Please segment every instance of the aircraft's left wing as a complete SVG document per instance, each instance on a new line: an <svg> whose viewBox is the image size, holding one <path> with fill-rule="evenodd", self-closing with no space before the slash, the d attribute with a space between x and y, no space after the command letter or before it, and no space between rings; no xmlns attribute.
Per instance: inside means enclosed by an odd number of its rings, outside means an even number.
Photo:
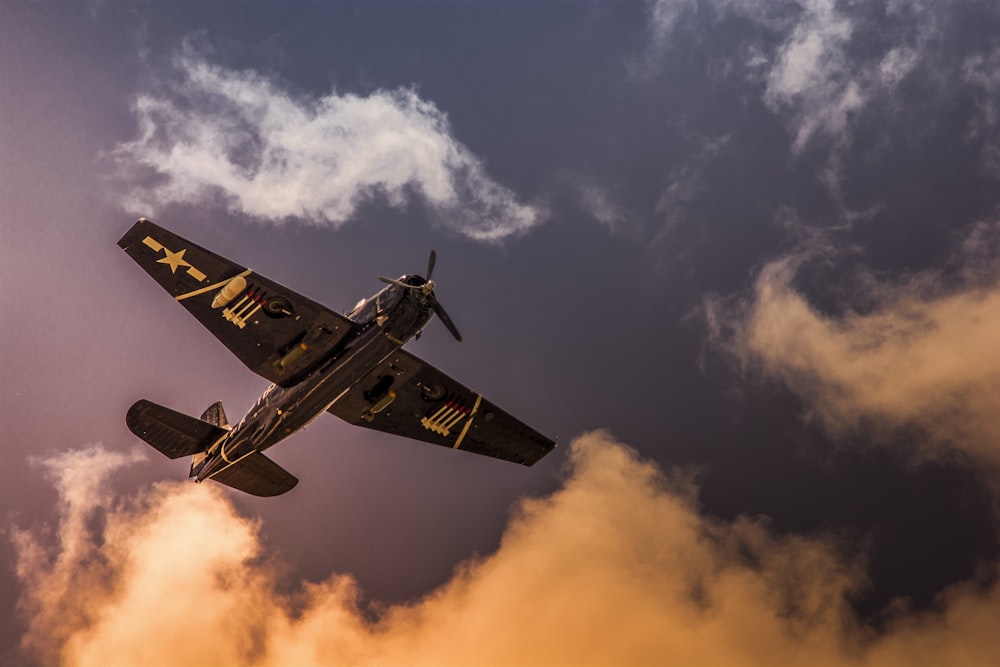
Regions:
<svg viewBox="0 0 1000 667"><path fill-rule="evenodd" d="M530 466L554 448L555 443L476 393L410 353L400 349L364 378L330 408L329 412L353 424L447 447L464 450Z"/></svg>
<svg viewBox="0 0 1000 667"><path fill-rule="evenodd" d="M256 373L282 386L289 386L311 371L342 339L352 326L350 320L303 296L244 267L184 239L145 219L140 219L118 242L119 246L246 365Z"/></svg>

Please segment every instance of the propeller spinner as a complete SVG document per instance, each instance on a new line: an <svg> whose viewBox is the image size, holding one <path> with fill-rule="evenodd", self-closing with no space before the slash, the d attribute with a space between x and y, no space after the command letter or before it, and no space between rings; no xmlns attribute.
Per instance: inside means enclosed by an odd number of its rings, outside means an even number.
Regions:
<svg viewBox="0 0 1000 667"><path fill-rule="evenodd" d="M408 289L420 290L437 316L457 341L461 342L462 338L455 325L439 301L434 293L435 283L430 279L436 262L436 252L432 248L428 261L427 275L422 284L416 285L407 284L398 280L391 279L378 275L379 280L385 283Z"/></svg>

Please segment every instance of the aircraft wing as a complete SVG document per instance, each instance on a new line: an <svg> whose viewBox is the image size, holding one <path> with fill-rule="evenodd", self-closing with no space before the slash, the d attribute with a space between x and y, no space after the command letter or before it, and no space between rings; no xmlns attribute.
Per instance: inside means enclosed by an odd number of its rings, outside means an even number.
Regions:
<svg viewBox="0 0 1000 667"><path fill-rule="evenodd" d="M555 443L476 393L410 353L399 349L333 405L329 412L353 424L447 447L469 451L530 466L554 448Z"/></svg>
<svg viewBox="0 0 1000 667"><path fill-rule="evenodd" d="M246 365L254 372L282 386L290 386L307 374L339 343L352 326L350 320L289 289L182 238L145 219L140 219L118 242L119 246Z"/></svg>

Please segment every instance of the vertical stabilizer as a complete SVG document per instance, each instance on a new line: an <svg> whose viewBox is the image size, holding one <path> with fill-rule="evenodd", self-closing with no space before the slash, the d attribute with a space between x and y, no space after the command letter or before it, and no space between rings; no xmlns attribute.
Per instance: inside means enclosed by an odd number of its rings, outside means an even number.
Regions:
<svg viewBox="0 0 1000 667"><path fill-rule="evenodd" d="M222 401L218 401L208 407L202 415L200 419L204 421L220 427L228 431L231 427L228 421L222 405Z"/></svg>

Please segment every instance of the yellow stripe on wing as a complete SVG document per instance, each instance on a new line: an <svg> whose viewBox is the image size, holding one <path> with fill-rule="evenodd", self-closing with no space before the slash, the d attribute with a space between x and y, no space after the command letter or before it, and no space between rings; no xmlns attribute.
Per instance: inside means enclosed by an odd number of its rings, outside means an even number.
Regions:
<svg viewBox="0 0 1000 667"><path fill-rule="evenodd" d="M227 284L233 278L231 277L208 286L180 295L174 298L178 301L203 294L214 289L220 288ZM252 273L252 269L246 269L245 271L233 277L247 277Z"/></svg>

